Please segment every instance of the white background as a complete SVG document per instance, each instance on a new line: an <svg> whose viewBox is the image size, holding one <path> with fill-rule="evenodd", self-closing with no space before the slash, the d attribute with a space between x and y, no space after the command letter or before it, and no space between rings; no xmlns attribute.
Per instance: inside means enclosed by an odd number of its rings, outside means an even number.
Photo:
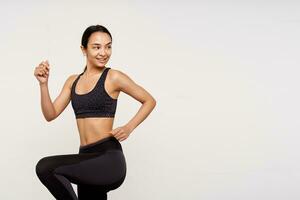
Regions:
<svg viewBox="0 0 300 200"><path fill-rule="evenodd" d="M113 53L108 66L122 71L152 94L157 101L157 106L145 121L136 128L129 138L121 143L127 160L127 176L122 186L116 190L109 192L109 199L152 200L173 199L206 200L280 200L284 199L295 200L300 198L299 187L300 181L299 138L299 99L299 64L300 4L296 1L173 1L21 1L12 0L0 2L1 42L0 48L1 62L0 88L1 94L1 144L0 199L54 199L48 190L41 183L35 173L35 165L39 159L48 155L78 153L79 139L74 114L70 104L57 119L49 123L43 117L41 110L39 85L33 74L35 67L43 60L49 59L50 65L49 89L52 100L56 99L68 75L82 72L85 62L80 47L82 33L88 26L98 24L106 26L113 36ZM119 97L114 128L125 124L139 109L140 103L123 93Z"/></svg>

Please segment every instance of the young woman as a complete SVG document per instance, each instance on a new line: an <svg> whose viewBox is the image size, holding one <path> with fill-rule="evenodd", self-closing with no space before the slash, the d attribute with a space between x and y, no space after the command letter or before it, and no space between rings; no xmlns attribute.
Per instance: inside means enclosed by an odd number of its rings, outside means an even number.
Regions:
<svg viewBox="0 0 300 200"><path fill-rule="evenodd" d="M99 25L89 27L84 31L81 42L81 49L86 58L86 67L82 73L69 76L65 82L61 92L53 103L49 95L48 82L50 67L48 61L42 62L34 69L34 75L39 82L41 95L41 106L44 117L49 122L57 118L63 111L70 101L76 117L77 125L80 137L79 154L73 154L49 156L40 159L36 165L36 173L39 179L47 188L54 197L59 200L94 200L107 199L107 193L111 190L118 188L124 181L126 174L126 162L120 142L128 138L135 128L149 115L156 105L156 100L143 88L137 84L127 75L123 72L105 66L112 53L112 37L109 31L103 26ZM143 104L134 117L124 125L112 130L118 97L122 91ZM72 187L71 182L77 185L77 197Z"/></svg>

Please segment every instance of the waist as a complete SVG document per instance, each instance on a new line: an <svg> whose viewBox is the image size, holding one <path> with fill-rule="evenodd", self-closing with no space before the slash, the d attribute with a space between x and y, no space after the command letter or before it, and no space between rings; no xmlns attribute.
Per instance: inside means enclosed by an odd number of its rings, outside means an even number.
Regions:
<svg viewBox="0 0 300 200"><path fill-rule="evenodd" d="M103 138L106 136L112 135L108 133L113 129L114 118L81 118L83 119L78 119L76 120L77 124L77 127L80 134L80 137L83 139L81 144L87 142L87 139L96 138L100 138L100 135L103 135L102 139Z"/></svg>
<svg viewBox="0 0 300 200"><path fill-rule="evenodd" d="M118 150L123 151L120 142L113 136L108 136L110 137L103 138L97 141L86 145L80 146L79 147L79 153L98 153L107 151L112 150Z"/></svg>

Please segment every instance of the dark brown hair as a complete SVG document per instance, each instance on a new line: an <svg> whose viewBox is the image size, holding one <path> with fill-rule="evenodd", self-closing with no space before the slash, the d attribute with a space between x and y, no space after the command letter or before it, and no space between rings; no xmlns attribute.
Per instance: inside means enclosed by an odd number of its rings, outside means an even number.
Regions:
<svg viewBox="0 0 300 200"><path fill-rule="evenodd" d="M86 29L83 34L82 37L81 41L81 45L86 49L87 49L87 46L90 35L95 32L102 32L107 33L110 37L112 41L112 37L110 33L107 28L101 25L93 25L86 28ZM85 66L84 71L86 71L87 67L88 66Z"/></svg>

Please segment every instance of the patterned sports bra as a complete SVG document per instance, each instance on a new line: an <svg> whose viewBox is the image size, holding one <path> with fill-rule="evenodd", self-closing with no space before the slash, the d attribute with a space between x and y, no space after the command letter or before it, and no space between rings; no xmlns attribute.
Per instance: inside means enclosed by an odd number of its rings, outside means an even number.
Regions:
<svg viewBox="0 0 300 200"><path fill-rule="evenodd" d="M78 81L80 77L84 72L78 75L78 76L74 82L73 82L71 90L71 102L76 118L100 117L114 117L115 115L116 110L117 106L117 99L112 98L106 91L104 87L104 85L106 78L108 72L110 68L105 68L93 89L89 92L85 94L77 94L75 91L76 86Z"/></svg>

